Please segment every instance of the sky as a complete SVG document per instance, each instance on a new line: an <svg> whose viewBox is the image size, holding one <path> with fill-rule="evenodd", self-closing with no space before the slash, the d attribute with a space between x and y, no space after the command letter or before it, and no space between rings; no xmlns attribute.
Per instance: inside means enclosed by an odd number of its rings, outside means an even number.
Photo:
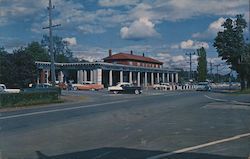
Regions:
<svg viewBox="0 0 250 159"><path fill-rule="evenodd" d="M189 69L189 59L184 53L195 52L199 47L204 47L207 52L208 61L216 64L223 63L220 69L222 74L226 74L231 71L225 66L225 62L221 61L213 45L214 39L218 31L223 31L222 24L228 18L234 18L238 14L243 14L249 25L249 0L51 0L54 6L53 13L53 24L61 24L61 26L54 29L53 35L59 36L69 43L70 48L76 57L92 61L100 60L108 55L108 50L112 49L113 53L125 52L126 53L133 49L134 54L142 55L143 52L147 56L158 59L163 62L165 67ZM14 49L24 46L33 41L41 41L43 35L48 34L48 31L41 28L48 26L48 0L0 0L0 47L3 47L10 52ZM193 70L197 64L197 55L193 55L192 59L194 63ZM244 31L245 37L249 39L249 27Z"/></svg>

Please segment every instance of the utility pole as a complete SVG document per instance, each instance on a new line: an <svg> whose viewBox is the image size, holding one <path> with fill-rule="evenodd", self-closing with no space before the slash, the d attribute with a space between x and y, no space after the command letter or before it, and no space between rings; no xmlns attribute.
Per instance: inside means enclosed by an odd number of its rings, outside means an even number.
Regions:
<svg viewBox="0 0 250 159"><path fill-rule="evenodd" d="M53 43L52 28L55 27L60 26L60 24L54 25L52 23L52 9L54 9L54 5L53 7L52 4L51 0L49 0L49 5L48 9L49 13L49 26L47 27L42 28L45 29L49 29L49 49L51 60L51 75L52 85L55 86L55 82L56 78L55 73L55 63L54 54Z"/></svg>
<svg viewBox="0 0 250 159"><path fill-rule="evenodd" d="M189 63L190 65L189 78L188 76L189 80L192 78L192 55L195 55L195 52L191 52L193 53L185 53L185 55L189 56L189 61L190 59Z"/></svg>
<svg viewBox="0 0 250 159"><path fill-rule="evenodd" d="M210 80L213 80L213 74L212 69L213 71L213 65L211 60L209 64L210 64Z"/></svg>
<svg viewBox="0 0 250 159"><path fill-rule="evenodd" d="M216 67L217 75L217 82L219 82L219 69L218 69L220 65L221 64L219 64L213 65Z"/></svg>

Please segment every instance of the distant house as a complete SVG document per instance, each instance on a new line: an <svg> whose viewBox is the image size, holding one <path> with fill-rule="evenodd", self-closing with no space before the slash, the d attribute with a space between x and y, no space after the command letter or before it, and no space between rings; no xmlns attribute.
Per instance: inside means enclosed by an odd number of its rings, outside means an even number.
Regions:
<svg viewBox="0 0 250 159"><path fill-rule="evenodd" d="M103 59L104 61L104 62L116 64L130 65L133 66L149 67L154 68L162 68L163 63L155 59L149 57L145 57L144 54L144 52L142 56L138 55L134 55L132 50L130 53L119 53L112 55L112 50L109 50L109 56Z"/></svg>

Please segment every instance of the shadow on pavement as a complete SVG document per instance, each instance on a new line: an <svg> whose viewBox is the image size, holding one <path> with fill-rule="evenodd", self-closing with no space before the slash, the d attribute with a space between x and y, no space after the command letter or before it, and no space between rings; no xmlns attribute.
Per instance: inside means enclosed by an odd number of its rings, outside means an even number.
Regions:
<svg viewBox="0 0 250 159"><path fill-rule="evenodd" d="M96 149L90 150L77 152L52 156L48 156L39 151L36 152L38 157L37 159L143 159L164 153L168 153L167 152L159 151L141 150L125 148L98 148L100 149ZM243 159L242 157L226 156L215 155L209 154L193 153L189 152L191 153L185 153L177 154L166 157L164 158L167 159Z"/></svg>

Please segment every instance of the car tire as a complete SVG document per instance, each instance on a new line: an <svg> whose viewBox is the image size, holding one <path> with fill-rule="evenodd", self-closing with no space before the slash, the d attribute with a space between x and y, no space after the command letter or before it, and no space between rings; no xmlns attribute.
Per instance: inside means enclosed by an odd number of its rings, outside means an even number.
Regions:
<svg viewBox="0 0 250 159"><path fill-rule="evenodd" d="M118 94L118 91L113 91L114 94Z"/></svg>
<svg viewBox="0 0 250 159"><path fill-rule="evenodd" d="M134 92L136 95L140 94L140 91L136 89Z"/></svg>
<svg viewBox="0 0 250 159"><path fill-rule="evenodd" d="M75 86L74 88L73 86L73 90L75 90L75 91L79 89Z"/></svg>

